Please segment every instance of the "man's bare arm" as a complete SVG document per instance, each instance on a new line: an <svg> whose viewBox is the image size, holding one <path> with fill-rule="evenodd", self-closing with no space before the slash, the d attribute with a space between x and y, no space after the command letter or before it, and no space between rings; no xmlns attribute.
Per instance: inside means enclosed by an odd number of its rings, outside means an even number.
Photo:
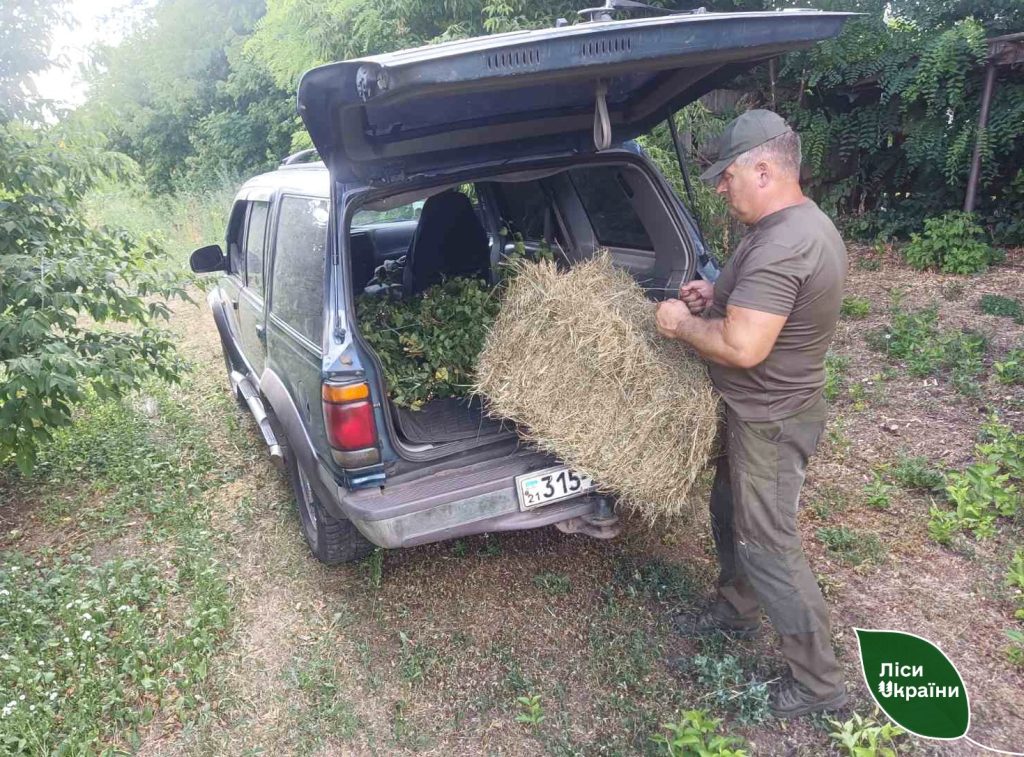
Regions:
<svg viewBox="0 0 1024 757"><path fill-rule="evenodd" d="M706 359L725 366L740 368L751 368L763 362L771 351L781 330L786 322L787 317L742 307L729 305L724 318L701 318L690 315L687 307L680 303L687 311L685 315L681 313L669 335L692 346Z"/></svg>

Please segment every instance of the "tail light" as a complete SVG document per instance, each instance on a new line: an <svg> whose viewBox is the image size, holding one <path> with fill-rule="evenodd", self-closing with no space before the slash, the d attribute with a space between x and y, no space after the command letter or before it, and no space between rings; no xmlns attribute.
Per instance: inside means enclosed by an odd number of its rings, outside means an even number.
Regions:
<svg viewBox="0 0 1024 757"><path fill-rule="evenodd" d="M333 448L346 452L375 448L377 444L377 432L374 419L373 405L370 398L369 387L364 381L360 383L340 385L326 383L322 385L323 412L328 440Z"/></svg>

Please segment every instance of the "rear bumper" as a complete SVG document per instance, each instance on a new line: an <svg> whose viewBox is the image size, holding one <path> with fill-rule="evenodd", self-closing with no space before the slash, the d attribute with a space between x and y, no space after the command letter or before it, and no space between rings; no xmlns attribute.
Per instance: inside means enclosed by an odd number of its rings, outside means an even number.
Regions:
<svg viewBox="0 0 1024 757"><path fill-rule="evenodd" d="M340 506L346 517L372 542L382 547L393 548L412 546L486 532L528 529L557 523L593 513L597 507L596 499L585 495L528 511L520 511L515 485L516 476L551 465L551 458L543 454L529 453L433 474L406 482L392 483L383 488L339 492Z"/></svg>

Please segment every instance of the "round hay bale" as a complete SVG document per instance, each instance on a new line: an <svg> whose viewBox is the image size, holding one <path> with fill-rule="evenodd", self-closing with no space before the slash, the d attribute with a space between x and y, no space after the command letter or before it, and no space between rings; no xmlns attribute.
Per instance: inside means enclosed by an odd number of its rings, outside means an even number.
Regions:
<svg viewBox="0 0 1024 757"><path fill-rule="evenodd" d="M592 477L600 490L612 494L650 523L680 514L697 476L706 465L717 435L718 401L702 361L684 345L657 335L654 305L628 273L615 268L605 251L560 273L552 262L518 261L502 305L478 358L476 391L485 397L489 413L515 421L524 437L577 470Z"/></svg>

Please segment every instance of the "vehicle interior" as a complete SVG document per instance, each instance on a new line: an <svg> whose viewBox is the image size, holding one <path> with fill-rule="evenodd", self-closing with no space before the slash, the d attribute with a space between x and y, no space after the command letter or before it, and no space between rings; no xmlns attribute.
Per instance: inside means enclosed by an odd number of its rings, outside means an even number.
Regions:
<svg viewBox="0 0 1024 757"><path fill-rule="evenodd" d="M569 266L606 248L617 265L630 272L654 301L673 295L681 282L691 277L696 253L686 235L681 233L653 179L633 160L591 162L567 168L504 175L482 181L435 188L424 194L391 196L362 206L353 216L348 238L353 296L411 297L447 277L470 276L496 283L498 262L520 243L528 251L549 248L559 266ZM416 412L392 406L392 420L402 443L413 445L439 444L509 432L482 414L478 404L459 400L433 400Z"/></svg>

